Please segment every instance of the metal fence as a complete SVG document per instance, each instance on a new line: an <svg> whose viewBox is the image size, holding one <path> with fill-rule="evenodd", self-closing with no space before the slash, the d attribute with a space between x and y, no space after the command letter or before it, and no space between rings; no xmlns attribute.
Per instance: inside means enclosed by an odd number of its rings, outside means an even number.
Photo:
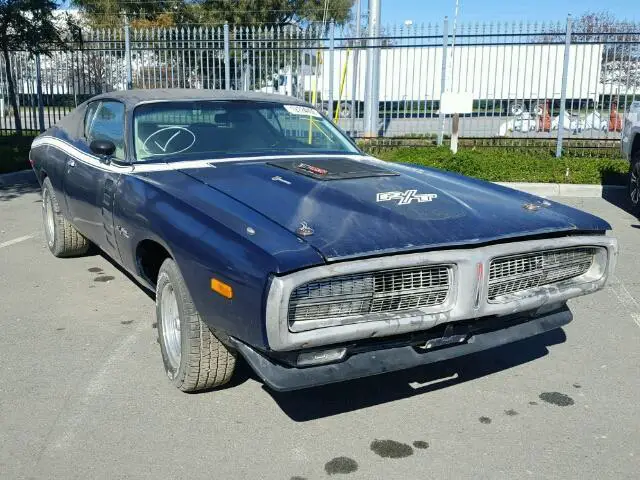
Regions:
<svg viewBox="0 0 640 480"><path fill-rule="evenodd" d="M348 29L326 24L301 27L235 27L223 26L137 30L129 29L85 32L83 42L49 56L33 57L24 52L11 52L11 66L23 129L42 131L81 102L98 93L127 88L179 88L234 89L279 93L305 99L322 109L352 136L417 137L436 137L449 134L451 120L438 112L443 91L470 92L474 100L472 113L464 115L460 123L461 137L559 138L618 139L625 114L634 100L640 100L640 25L627 23L598 26L572 25L571 19L561 24L472 24L453 26L446 20L440 24L393 26L357 37ZM14 114L10 107L4 58L0 63L0 129L6 133L16 129ZM367 62L378 62L378 113L366 132L366 113L374 111L367 106Z"/></svg>

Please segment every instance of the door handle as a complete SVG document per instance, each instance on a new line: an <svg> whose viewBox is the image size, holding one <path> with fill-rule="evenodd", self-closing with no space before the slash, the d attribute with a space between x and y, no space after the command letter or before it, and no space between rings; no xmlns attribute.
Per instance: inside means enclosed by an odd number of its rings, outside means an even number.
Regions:
<svg viewBox="0 0 640 480"><path fill-rule="evenodd" d="M67 166L70 167L75 167L76 164L74 159L69 159L67 162Z"/></svg>

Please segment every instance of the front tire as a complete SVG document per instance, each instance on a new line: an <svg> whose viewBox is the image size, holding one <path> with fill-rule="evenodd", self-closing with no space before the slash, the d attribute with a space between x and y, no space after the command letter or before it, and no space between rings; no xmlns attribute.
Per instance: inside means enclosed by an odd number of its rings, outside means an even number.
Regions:
<svg viewBox="0 0 640 480"><path fill-rule="evenodd" d="M177 388L185 392L195 392L221 386L230 380L235 369L236 353L228 348L214 335L203 321L197 311L176 263L170 258L163 262L159 272L156 288L156 311L159 340L164 366L168 377Z"/></svg>
<svg viewBox="0 0 640 480"><path fill-rule="evenodd" d="M631 206L633 212L636 216L640 215L640 150L633 153L631 159L628 189Z"/></svg>
<svg viewBox="0 0 640 480"><path fill-rule="evenodd" d="M90 242L71 225L63 215L53 187L49 178L45 178L43 182L42 191L42 202L43 222L45 233L45 237L47 245L52 254L57 257L67 257L78 256L86 254L90 247Z"/></svg>

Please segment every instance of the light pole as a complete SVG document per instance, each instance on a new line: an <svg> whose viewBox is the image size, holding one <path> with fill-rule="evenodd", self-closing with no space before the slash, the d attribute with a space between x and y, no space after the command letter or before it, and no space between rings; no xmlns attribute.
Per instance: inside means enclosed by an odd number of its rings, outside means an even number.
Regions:
<svg viewBox="0 0 640 480"><path fill-rule="evenodd" d="M355 34L353 62L351 93L352 97L351 108L351 136L355 135L355 122L358 109L356 107L356 90L358 86L359 72L358 64L359 58L359 50L361 46L360 36L361 38L361 6L362 0L356 0L356 17Z"/></svg>
<svg viewBox="0 0 640 480"><path fill-rule="evenodd" d="M379 43L378 39L380 34L381 0L369 0L368 36L367 71L365 105L365 124L364 133L365 137L377 137L378 133L379 99L379 89L380 51L378 47Z"/></svg>

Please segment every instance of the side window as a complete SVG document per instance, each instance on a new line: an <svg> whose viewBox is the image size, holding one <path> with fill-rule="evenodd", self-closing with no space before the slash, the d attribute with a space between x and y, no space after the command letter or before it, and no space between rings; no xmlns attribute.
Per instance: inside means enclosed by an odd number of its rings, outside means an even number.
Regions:
<svg viewBox="0 0 640 480"><path fill-rule="evenodd" d="M94 114L90 117L90 110L94 105L89 106L85 120L85 130L88 143L94 140L110 140L116 145L115 158L122 160L125 158L124 145L125 108L123 103L112 101L103 101L98 104Z"/></svg>
<svg viewBox="0 0 640 480"><path fill-rule="evenodd" d="M100 102L92 102L87 108L85 113L84 128L84 134L85 138L89 139L89 134L93 120L94 120L96 111L100 105Z"/></svg>
<svg viewBox="0 0 640 480"><path fill-rule="evenodd" d="M271 125L278 133L282 133L282 127L276 115L272 109L260 109L259 112Z"/></svg>

